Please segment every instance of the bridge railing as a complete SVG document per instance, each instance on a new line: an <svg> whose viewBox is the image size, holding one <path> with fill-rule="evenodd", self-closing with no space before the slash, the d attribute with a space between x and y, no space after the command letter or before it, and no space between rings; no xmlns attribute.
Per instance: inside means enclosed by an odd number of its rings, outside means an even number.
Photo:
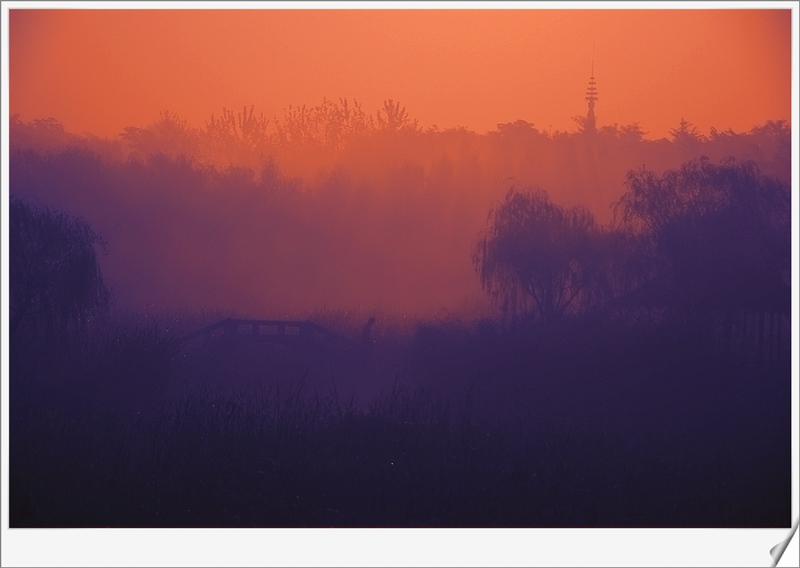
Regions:
<svg viewBox="0 0 800 568"><path fill-rule="evenodd" d="M329 339L357 348L359 344L344 336L310 321L286 320L264 320L227 318L176 339L178 343L184 343L202 337L205 343L218 336L231 338L252 339L268 342L310 341L317 334Z"/></svg>

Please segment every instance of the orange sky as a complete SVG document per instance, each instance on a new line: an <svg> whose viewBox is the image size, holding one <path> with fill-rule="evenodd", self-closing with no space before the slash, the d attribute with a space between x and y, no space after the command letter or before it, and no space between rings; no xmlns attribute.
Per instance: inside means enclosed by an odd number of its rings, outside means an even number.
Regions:
<svg viewBox="0 0 800 568"><path fill-rule="evenodd" d="M539 10L200 10L189 2L190 10L9 10L9 89L11 114L19 113L23 120L51 116L61 121L69 131L115 136L126 126L145 126L157 118L160 110L176 111L198 127L223 109L253 105L267 116L280 115L287 105L318 105L324 97L357 99L373 114L387 97L399 100L422 126L464 126L481 133L500 123L524 118L542 129L575 130L573 116L586 113L584 94L591 70L593 45L599 100L596 109L598 125L639 123L652 139L666 135L684 117L706 134L709 128L744 130L770 119L791 119L791 10L628 10L606 9Z"/></svg>

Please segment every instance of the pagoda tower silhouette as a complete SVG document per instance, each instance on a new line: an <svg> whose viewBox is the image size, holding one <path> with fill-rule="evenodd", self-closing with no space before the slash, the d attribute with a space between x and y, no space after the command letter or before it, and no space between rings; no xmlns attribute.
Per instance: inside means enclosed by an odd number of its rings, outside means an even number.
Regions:
<svg viewBox="0 0 800 568"><path fill-rule="evenodd" d="M597 91L594 74L594 54L593 52L592 65L592 69L588 87L587 88L585 100L587 101L588 106L588 110L585 125L585 132L596 132L596 120L594 110L595 104L598 100Z"/></svg>

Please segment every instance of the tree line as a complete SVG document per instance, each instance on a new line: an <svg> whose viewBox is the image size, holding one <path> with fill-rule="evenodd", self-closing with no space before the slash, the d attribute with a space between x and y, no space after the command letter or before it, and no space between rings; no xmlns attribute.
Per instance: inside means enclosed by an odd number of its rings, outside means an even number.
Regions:
<svg viewBox="0 0 800 568"><path fill-rule="evenodd" d="M690 160L706 155L715 162L730 156L758 163L763 172L789 182L791 173L790 129L784 121L769 121L744 133L713 128L705 135L683 118L666 138L652 140L638 123L599 125L596 132L585 132L577 116L575 131L551 131L524 120L498 124L496 129L481 135L462 127L441 130L434 126L423 128L400 103L389 99L374 113L367 113L357 101L324 99L320 105L285 108L282 117L267 117L250 106L237 111L225 108L199 126L191 124L176 111L163 111L151 124L126 126L115 138L71 134L53 118L24 122L17 116L10 118L10 136L12 148L53 149L79 145L112 160L145 159L151 155L186 156L196 162L222 168L233 166L259 171L266 161L277 163L284 174L312 183L336 170L346 170L355 182L376 183L388 168L457 173L462 178L449 190L492 194L484 208L500 197L490 190L510 179L518 186L534 185L545 188L561 202L587 206L603 223L611 218L610 203L619 197L627 170L643 167L655 171L673 169Z"/></svg>

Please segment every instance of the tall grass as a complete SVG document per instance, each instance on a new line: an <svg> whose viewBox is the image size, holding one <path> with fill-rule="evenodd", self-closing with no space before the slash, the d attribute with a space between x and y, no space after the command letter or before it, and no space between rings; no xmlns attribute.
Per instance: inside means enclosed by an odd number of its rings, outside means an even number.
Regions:
<svg viewBox="0 0 800 568"><path fill-rule="evenodd" d="M388 362L351 361L352 380L373 381L374 396L366 397L329 373L342 375L343 358L278 349L251 366L261 375L251 389L224 389L209 381L189 380L216 359L220 376L245 355L244 351L194 353L196 364L179 356L170 376L185 379L184 387L156 404L133 406L122 412L118 406L62 407L32 403L11 408L10 522L13 527L568 527L788 526L790 489L788 368L743 369L709 356L699 359L690 346L639 330L617 331L585 322L545 333L538 329L498 330L484 323L476 328L449 320L421 327L397 348L399 368L392 375ZM146 330L122 333L130 349L143 354L160 343L159 334ZM128 350L99 350L121 365Z"/></svg>

